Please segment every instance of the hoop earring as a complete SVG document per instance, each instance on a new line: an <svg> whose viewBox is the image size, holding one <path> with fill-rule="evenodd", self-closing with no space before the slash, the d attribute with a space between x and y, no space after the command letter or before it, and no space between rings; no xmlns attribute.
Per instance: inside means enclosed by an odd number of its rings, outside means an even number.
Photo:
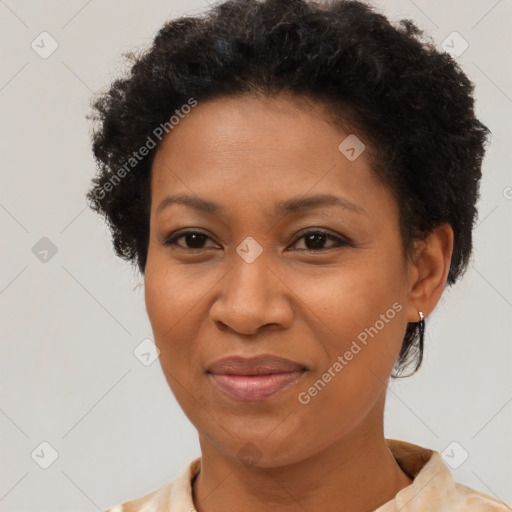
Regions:
<svg viewBox="0 0 512 512"><path fill-rule="evenodd" d="M418 323L419 323L420 330L423 332L424 331L425 321L425 317L423 312L422 311L418 311L418 312L420 319Z"/></svg>
<svg viewBox="0 0 512 512"><path fill-rule="evenodd" d="M417 322L419 325L419 344L422 349L423 347L424 337L425 321L425 317L422 311L418 311L419 316L420 318L419 322Z"/></svg>

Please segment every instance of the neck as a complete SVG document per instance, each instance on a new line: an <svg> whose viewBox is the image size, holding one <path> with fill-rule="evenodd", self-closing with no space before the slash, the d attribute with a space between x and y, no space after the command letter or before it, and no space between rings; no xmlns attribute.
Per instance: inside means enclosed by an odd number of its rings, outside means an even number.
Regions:
<svg viewBox="0 0 512 512"><path fill-rule="evenodd" d="M198 512L213 512L231 510L243 510L249 512L261 512L277 507L280 511L329 510L349 510L353 512L364 512L375 509L394 498L397 492L412 483L411 479L402 471L388 448L381 428L369 429L361 426L314 456L286 466L270 467L246 466L239 461L221 454L211 443L200 435L200 441L202 454L201 469L193 484L194 505Z"/></svg>

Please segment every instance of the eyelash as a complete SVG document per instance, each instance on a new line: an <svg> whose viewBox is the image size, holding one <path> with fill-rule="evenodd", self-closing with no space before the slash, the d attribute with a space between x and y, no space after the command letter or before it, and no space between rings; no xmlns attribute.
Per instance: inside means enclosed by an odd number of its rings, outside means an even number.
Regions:
<svg viewBox="0 0 512 512"><path fill-rule="evenodd" d="M324 235L328 239L337 243L337 246L320 249L298 249L301 251L311 252L315 253L322 252L345 246L349 246L352 245L348 241L321 230L311 230L300 233L293 243L294 244L309 235L314 234ZM168 246L176 245L182 249L188 251L199 251L205 248L190 248L179 246L176 241L188 235L199 234L211 239L212 238L200 231L186 231L176 234L172 234L163 240L163 245Z"/></svg>

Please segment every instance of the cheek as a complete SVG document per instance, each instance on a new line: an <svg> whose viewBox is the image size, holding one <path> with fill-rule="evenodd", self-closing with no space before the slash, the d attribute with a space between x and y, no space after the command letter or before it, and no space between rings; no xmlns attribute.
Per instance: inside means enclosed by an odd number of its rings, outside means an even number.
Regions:
<svg viewBox="0 0 512 512"><path fill-rule="evenodd" d="M204 299L222 276L217 272L205 268L202 272L197 269L192 270L185 265L171 264L165 252L158 250L148 253L144 284L146 309L153 332L155 343L160 352L159 359L164 375L174 395L187 414L192 399L202 401L201 379L202 375L202 355L197 341L206 337L201 331L209 314L207 303Z"/></svg>
<svg viewBox="0 0 512 512"><path fill-rule="evenodd" d="M190 318L187 323L187 315L194 314L194 310L200 307L200 303L208 288L208 283L197 272L193 274L183 266L173 264L165 252L159 249L153 250L149 249L144 282L146 309L156 337L163 337L171 339L176 338L175 333L190 324Z"/></svg>
<svg viewBox="0 0 512 512"><path fill-rule="evenodd" d="M304 440L303 450L314 452L329 445L332 441L346 435L367 417L385 393L389 377L398 356L404 333L403 324L403 306L397 302L392 303L383 296L378 301L373 294L367 297L360 296L358 301L351 301L345 298L338 302L339 306L331 314L331 326L335 334L324 337L322 341L325 349L328 353L327 357L322 357L322 363L317 366L307 382L297 390L297 413L296 417L300 424L296 428L303 433L300 438ZM314 435L319 425L323 425L321 439ZM310 421L315 417L314 426Z"/></svg>
<svg viewBox="0 0 512 512"><path fill-rule="evenodd" d="M160 362L169 369L179 368L182 360L188 357L187 348L190 344L184 343L183 339L190 339L190 335L185 337L182 330L191 328L191 323L187 315L192 314L201 296L197 289L198 285L197 281L181 278L179 269L173 268L159 256L152 256L149 251L144 281L145 304L148 317L150 321L156 344L160 351Z"/></svg>
<svg viewBox="0 0 512 512"><path fill-rule="evenodd" d="M307 286L304 301L314 309L317 327L312 326L313 332L317 332L317 344L323 348L324 355L307 384L300 389L305 393L301 403L308 402L323 416L332 403L338 410L348 413L342 415L345 420L358 417L367 410L383 390L398 356L405 332L406 324L404 303L405 297L404 276L398 259L374 259L369 252L367 259L361 259L359 265L353 265L345 271L338 269L329 279L317 281L317 287Z"/></svg>
<svg viewBox="0 0 512 512"><path fill-rule="evenodd" d="M345 344L376 324L381 339L390 342L399 338L403 325L403 318L400 314L406 297L405 274L399 257L382 257L381 251L364 250L358 258L354 258L349 264L332 269L332 272L308 276L296 277L296 289L300 291L302 300L315 314L318 327L323 327L322 332L327 333L336 350L342 350ZM380 346L383 350L387 345L381 342Z"/></svg>
<svg viewBox="0 0 512 512"><path fill-rule="evenodd" d="M160 351L159 360L162 371L171 391L182 409L192 423L196 422L196 407L203 402L203 396L198 380L191 370L197 358L197 349L192 341L196 337L195 330L195 324L192 319L200 305L200 298L204 296L204 291L198 290L200 286L197 281L182 277L177 269L169 270L169 265L157 259L148 257L145 276L145 297L146 309L151 325L156 345Z"/></svg>

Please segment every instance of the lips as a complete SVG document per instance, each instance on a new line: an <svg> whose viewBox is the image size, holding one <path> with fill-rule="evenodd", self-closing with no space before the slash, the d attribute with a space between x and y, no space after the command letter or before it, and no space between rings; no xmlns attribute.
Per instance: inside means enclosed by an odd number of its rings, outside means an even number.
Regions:
<svg viewBox="0 0 512 512"><path fill-rule="evenodd" d="M208 367L207 372L215 374L244 375L258 375L295 372L305 370L305 366L285 358L265 354L250 358L246 358L239 356L229 357L219 360Z"/></svg>
<svg viewBox="0 0 512 512"><path fill-rule="evenodd" d="M221 359L208 367L207 372L214 383L231 398L241 401L248 401L263 400L296 383L307 371L307 367L293 361L272 355L263 355L251 358L245 358L238 356Z"/></svg>

